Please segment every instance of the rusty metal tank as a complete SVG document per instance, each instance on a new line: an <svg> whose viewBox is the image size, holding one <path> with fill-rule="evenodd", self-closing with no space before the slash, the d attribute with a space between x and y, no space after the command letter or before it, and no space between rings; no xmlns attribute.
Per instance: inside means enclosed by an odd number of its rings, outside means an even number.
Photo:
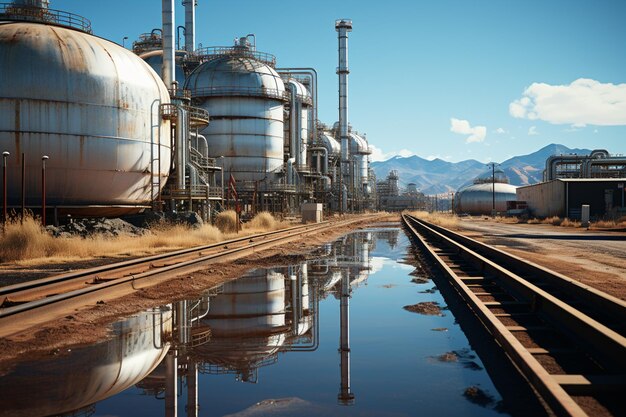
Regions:
<svg viewBox="0 0 626 417"><path fill-rule="evenodd" d="M209 156L218 158L224 155L224 167L226 178L232 173L238 183L242 181L271 181L274 173L282 169L284 146L284 104L288 99L283 81L275 69L275 58L268 54L257 52L254 46L245 37L238 40L234 47L226 48L222 47L199 50L196 54L203 55L205 62L195 69L187 78L185 89L190 90L195 105L208 110L211 115L211 124L201 132L207 139L209 146Z"/></svg>
<svg viewBox="0 0 626 417"><path fill-rule="evenodd" d="M86 215L116 215L138 211L148 203L155 192L157 169L151 158L160 153L160 176L163 185L169 173L171 156L169 128L159 116L159 104L169 102L168 91L158 76L142 59L113 42L91 35L89 22L66 13L40 8L39 13L22 22L14 13L23 13L24 8L12 9L5 5L0 11L0 141L0 151L8 151L8 205L15 207L20 204L21 168L21 153L26 157L26 205L35 208L40 206L42 155L48 155L46 191L48 206Z"/></svg>

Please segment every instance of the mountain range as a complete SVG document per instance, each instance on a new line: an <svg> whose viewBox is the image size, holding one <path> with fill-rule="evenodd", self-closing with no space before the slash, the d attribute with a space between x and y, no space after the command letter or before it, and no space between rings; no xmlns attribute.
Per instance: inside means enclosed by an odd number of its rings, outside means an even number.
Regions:
<svg viewBox="0 0 626 417"><path fill-rule="evenodd" d="M384 180L391 170L397 170L399 175L400 187L404 188L408 183L415 183L419 191L425 194L439 194L457 190L463 186L470 184L478 176L487 173L489 169L486 164L472 159L454 163L438 159L428 160L415 155L408 157L397 156L385 161L378 161L370 164L377 177L378 181ZM526 185L541 182L546 160L550 155L567 154L591 154L591 149L572 149L560 144L550 144L531 154L513 157L499 164L499 169L503 170L512 185Z"/></svg>

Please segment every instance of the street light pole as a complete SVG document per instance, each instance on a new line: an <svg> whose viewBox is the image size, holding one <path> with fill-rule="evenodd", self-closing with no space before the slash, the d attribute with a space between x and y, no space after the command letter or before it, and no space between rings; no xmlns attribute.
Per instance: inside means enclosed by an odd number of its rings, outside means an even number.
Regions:
<svg viewBox="0 0 626 417"><path fill-rule="evenodd" d="M224 208L224 156L220 156L221 164L221 199L222 211Z"/></svg>
<svg viewBox="0 0 626 417"><path fill-rule="evenodd" d="M487 165L488 167L489 165L492 169L492 217L495 217L496 210L495 207L495 166L500 164L494 163L496 162L492 162Z"/></svg>
<svg viewBox="0 0 626 417"><path fill-rule="evenodd" d="M3 223L6 228L7 216L7 157L11 154L7 151L4 151L3 154Z"/></svg>
<svg viewBox="0 0 626 417"><path fill-rule="evenodd" d="M43 155L42 158L42 226L45 227L46 225L46 162L49 158L47 155Z"/></svg>

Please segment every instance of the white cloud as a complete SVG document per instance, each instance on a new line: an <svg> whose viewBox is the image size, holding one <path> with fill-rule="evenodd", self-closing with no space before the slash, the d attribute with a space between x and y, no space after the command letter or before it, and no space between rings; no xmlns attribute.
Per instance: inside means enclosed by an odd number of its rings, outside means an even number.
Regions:
<svg viewBox="0 0 626 417"><path fill-rule="evenodd" d="M539 131L538 133L536 126L531 126L528 131L528 135L531 136L535 135L539 135Z"/></svg>
<svg viewBox="0 0 626 417"><path fill-rule="evenodd" d="M467 120L462 120L454 118L450 118L451 124L450 130L453 132L458 134L469 135L466 139L466 143L479 142L483 142L486 136L487 130L485 126L478 126L472 127Z"/></svg>
<svg viewBox="0 0 626 417"><path fill-rule="evenodd" d="M506 134L507 132L506 130L500 127L498 128L494 131L494 133L499 134Z"/></svg>
<svg viewBox="0 0 626 417"><path fill-rule="evenodd" d="M568 85L551 85L543 83L534 83L524 91L523 97L510 103L509 108L510 115L516 118L525 118L531 120L541 120L556 124L569 124L579 128L588 125L609 126L626 125L626 84L601 83L595 80L581 78Z"/></svg>
<svg viewBox="0 0 626 417"><path fill-rule="evenodd" d="M385 161L392 158L396 156L405 157L409 157L415 155L415 153L407 149L403 149L397 152L396 151L388 152L383 152L382 149L370 144L370 146L372 149L372 153L369 159L373 162L381 161Z"/></svg>

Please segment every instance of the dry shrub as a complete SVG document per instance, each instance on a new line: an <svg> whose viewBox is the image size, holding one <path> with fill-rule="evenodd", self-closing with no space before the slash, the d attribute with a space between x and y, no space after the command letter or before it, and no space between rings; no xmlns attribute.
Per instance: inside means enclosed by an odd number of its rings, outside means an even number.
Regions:
<svg viewBox="0 0 626 417"><path fill-rule="evenodd" d="M528 224L540 224L541 222L541 220L536 218L532 218L528 220Z"/></svg>
<svg viewBox="0 0 626 417"><path fill-rule="evenodd" d="M570 220L569 218L565 218L560 224L560 226L565 227L581 227L581 225L580 221L574 220Z"/></svg>
<svg viewBox="0 0 626 417"><path fill-rule="evenodd" d="M544 224L550 224L555 226L559 226L562 222L564 220L557 216L551 216L553 217L548 217L542 220L541 223Z"/></svg>
<svg viewBox="0 0 626 417"><path fill-rule="evenodd" d="M280 227L281 223L274 218L269 212L264 211L257 214L251 221L246 224L246 229L260 232L265 231L271 231L276 229Z"/></svg>
<svg viewBox="0 0 626 417"><path fill-rule="evenodd" d="M604 228L611 229L615 228L619 229L626 228L626 217L622 217L616 220L600 220L596 221L591 224L593 227L600 228Z"/></svg>
<svg viewBox="0 0 626 417"><path fill-rule="evenodd" d="M216 216L215 222L215 226L223 233L236 233L238 230L237 215L234 210L228 210L220 213Z"/></svg>
<svg viewBox="0 0 626 417"><path fill-rule="evenodd" d="M27 217L22 225L19 221L13 221L8 224L6 232L0 239L0 262L15 261L23 265L30 265L54 261L63 262L99 257L116 257L139 256L207 244L223 240L223 235L218 229L210 225L204 225L200 228L194 229L179 225L162 224L153 229L151 233L141 236L122 235L115 237L109 237L101 235L95 235L87 237L76 236L55 238L42 228L37 220Z"/></svg>
<svg viewBox="0 0 626 417"><path fill-rule="evenodd" d="M414 216L427 222L433 223L443 227L450 228L456 227L459 223L459 219L456 215L448 213L433 212L433 213L428 212L424 211L415 211L413 212L409 212L409 214Z"/></svg>

